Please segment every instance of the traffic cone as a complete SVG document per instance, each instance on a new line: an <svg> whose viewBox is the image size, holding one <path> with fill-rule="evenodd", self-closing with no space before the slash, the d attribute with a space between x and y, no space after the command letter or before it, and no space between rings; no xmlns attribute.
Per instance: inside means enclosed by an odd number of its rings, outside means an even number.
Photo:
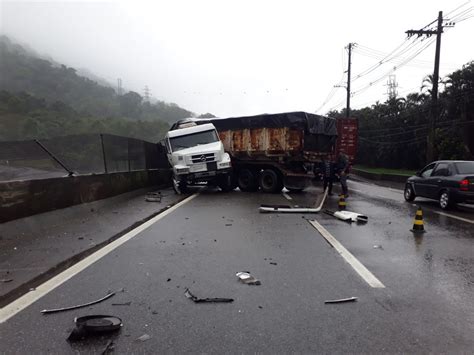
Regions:
<svg viewBox="0 0 474 355"><path fill-rule="evenodd" d="M413 227L411 230L412 232L417 233L423 233L425 232L424 228L423 217L423 213L421 207L418 207L414 221Z"/></svg>
<svg viewBox="0 0 474 355"><path fill-rule="evenodd" d="M342 194L338 197L340 197L339 200L338 204L339 210L345 210L346 208L345 196L346 195Z"/></svg>

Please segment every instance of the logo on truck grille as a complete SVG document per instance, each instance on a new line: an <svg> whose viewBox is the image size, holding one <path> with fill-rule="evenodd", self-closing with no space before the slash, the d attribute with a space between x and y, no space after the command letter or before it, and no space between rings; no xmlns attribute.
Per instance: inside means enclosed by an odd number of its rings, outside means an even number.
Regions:
<svg viewBox="0 0 474 355"><path fill-rule="evenodd" d="M201 155L200 159L202 162L206 162L207 159L205 155Z"/></svg>

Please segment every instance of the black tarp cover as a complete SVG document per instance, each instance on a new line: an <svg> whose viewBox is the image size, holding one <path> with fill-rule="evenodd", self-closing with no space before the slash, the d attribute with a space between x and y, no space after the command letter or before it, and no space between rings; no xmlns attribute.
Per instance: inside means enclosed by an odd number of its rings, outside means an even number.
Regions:
<svg viewBox="0 0 474 355"><path fill-rule="evenodd" d="M240 129L265 128L283 128L285 127L299 129L303 129L306 133L333 136L337 136L336 120L332 118L322 116L304 112L286 112L288 113L266 114L252 116L224 118L206 119L193 119L197 124L208 123L213 123L217 130L231 130ZM176 129L181 121L172 126L171 130Z"/></svg>

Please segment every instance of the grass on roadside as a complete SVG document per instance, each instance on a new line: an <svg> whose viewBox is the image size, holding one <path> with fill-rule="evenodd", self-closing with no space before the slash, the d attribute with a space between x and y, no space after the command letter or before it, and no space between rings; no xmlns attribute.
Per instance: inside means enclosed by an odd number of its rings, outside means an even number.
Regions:
<svg viewBox="0 0 474 355"><path fill-rule="evenodd" d="M401 175L402 176L411 176L415 174L416 172L415 170L399 169L376 168L375 168L362 165L354 165L354 169L356 169L370 173L379 174Z"/></svg>

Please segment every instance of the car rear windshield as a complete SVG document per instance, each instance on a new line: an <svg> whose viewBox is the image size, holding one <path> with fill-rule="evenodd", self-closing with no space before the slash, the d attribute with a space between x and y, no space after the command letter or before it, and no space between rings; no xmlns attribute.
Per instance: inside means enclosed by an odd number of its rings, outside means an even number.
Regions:
<svg viewBox="0 0 474 355"><path fill-rule="evenodd" d="M456 163L457 171L458 169L459 174L474 174L474 161L472 162L464 162Z"/></svg>
<svg viewBox="0 0 474 355"><path fill-rule="evenodd" d="M170 138L170 140L172 151L176 151L200 145L220 141L215 130L208 130L210 131L205 131L191 134L187 135Z"/></svg>

